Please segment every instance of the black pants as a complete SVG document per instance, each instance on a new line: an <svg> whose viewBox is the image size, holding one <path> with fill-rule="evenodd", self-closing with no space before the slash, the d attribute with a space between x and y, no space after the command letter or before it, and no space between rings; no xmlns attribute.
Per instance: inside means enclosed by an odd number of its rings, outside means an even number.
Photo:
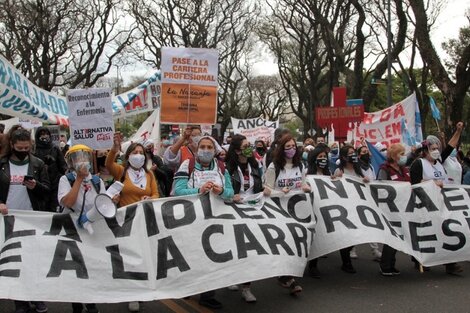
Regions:
<svg viewBox="0 0 470 313"><path fill-rule="evenodd" d="M389 270L395 267L396 259L396 254L397 250L389 246L384 244L383 247L382 251L382 255L380 265L381 269L385 270Z"/></svg>
<svg viewBox="0 0 470 313"><path fill-rule="evenodd" d="M200 300L205 300L214 298L216 293L215 290L209 290L211 291L204 292L200 294Z"/></svg>
<svg viewBox="0 0 470 313"><path fill-rule="evenodd" d="M83 304L81 303L72 303L72 305L73 313L82 313L83 309ZM96 306L96 304L92 303L88 304L85 304L85 306L87 310L87 312L91 313L95 313L99 312Z"/></svg>
<svg viewBox="0 0 470 313"><path fill-rule="evenodd" d="M343 265L348 264L352 264L351 258L350 255L350 251L352 250L353 246L345 248L341 249L340 248L340 253Z"/></svg>

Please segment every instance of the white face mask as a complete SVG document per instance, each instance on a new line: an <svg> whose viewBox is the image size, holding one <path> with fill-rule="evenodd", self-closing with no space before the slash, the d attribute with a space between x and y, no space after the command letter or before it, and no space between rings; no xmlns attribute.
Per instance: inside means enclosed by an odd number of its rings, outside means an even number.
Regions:
<svg viewBox="0 0 470 313"><path fill-rule="evenodd" d="M405 166L407 162L407 156L403 155L404 156L400 156L400 157L397 163L399 164L397 165L404 166Z"/></svg>
<svg viewBox="0 0 470 313"><path fill-rule="evenodd" d="M440 158L440 151L438 150L434 150L430 152L430 155L432 159L436 160Z"/></svg>
<svg viewBox="0 0 470 313"><path fill-rule="evenodd" d="M141 154L132 154L130 155L129 156L129 160L128 160L131 166L137 169L140 169L144 164L145 160L145 156Z"/></svg>

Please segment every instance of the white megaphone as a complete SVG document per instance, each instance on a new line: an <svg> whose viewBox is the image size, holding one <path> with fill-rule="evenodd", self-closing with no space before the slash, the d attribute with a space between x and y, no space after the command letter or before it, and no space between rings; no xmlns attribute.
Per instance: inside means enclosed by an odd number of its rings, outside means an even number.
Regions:
<svg viewBox="0 0 470 313"><path fill-rule="evenodd" d="M79 217L78 221L78 225L83 227L91 234L93 234L93 228L90 224L102 218L113 218L116 214L116 206L113 202L111 197L106 194L98 194L95 199L93 208L84 214Z"/></svg>

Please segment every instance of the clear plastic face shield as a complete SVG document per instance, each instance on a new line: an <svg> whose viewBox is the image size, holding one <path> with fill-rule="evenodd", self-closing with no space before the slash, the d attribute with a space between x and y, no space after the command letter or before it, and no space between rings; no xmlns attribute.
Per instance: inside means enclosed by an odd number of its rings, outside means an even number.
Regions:
<svg viewBox="0 0 470 313"><path fill-rule="evenodd" d="M91 152L83 151L84 150L80 150L68 154L66 159L68 167L77 171L83 166L87 167L89 172L92 172L93 157Z"/></svg>

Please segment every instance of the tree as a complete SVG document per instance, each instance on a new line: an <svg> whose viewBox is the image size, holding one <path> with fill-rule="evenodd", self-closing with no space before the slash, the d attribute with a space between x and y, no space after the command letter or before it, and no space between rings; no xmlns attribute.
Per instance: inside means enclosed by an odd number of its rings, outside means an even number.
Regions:
<svg viewBox="0 0 470 313"><path fill-rule="evenodd" d="M48 91L55 87L64 87L74 88L79 86L90 87L109 72L114 62L122 62L118 59L134 39L132 34L135 29L134 25L125 25L122 21L122 11L118 0L84 0L80 1L58 0L27 0L21 1L5 0L0 3L0 52L35 84Z"/></svg>
<svg viewBox="0 0 470 313"><path fill-rule="evenodd" d="M446 126L451 126L460 121L465 97L470 87L470 41L465 41L465 36L462 37L463 40L456 51L461 52L450 56L454 58L455 70L452 75L442 62L434 47L429 34L429 26L425 6L423 0L409 1L416 20L416 35L420 53L423 60L427 63L432 74L432 78L435 84L444 96L444 102L447 115ZM467 12L467 17L470 25L470 18ZM455 81L451 78L455 74Z"/></svg>
<svg viewBox="0 0 470 313"><path fill-rule="evenodd" d="M287 95L278 76L276 75L262 75L247 79L247 84L248 102L254 103L256 107L259 107L260 115L267 120L277 120L282 115L286 113L289 108L287 100Z"/></svg>

